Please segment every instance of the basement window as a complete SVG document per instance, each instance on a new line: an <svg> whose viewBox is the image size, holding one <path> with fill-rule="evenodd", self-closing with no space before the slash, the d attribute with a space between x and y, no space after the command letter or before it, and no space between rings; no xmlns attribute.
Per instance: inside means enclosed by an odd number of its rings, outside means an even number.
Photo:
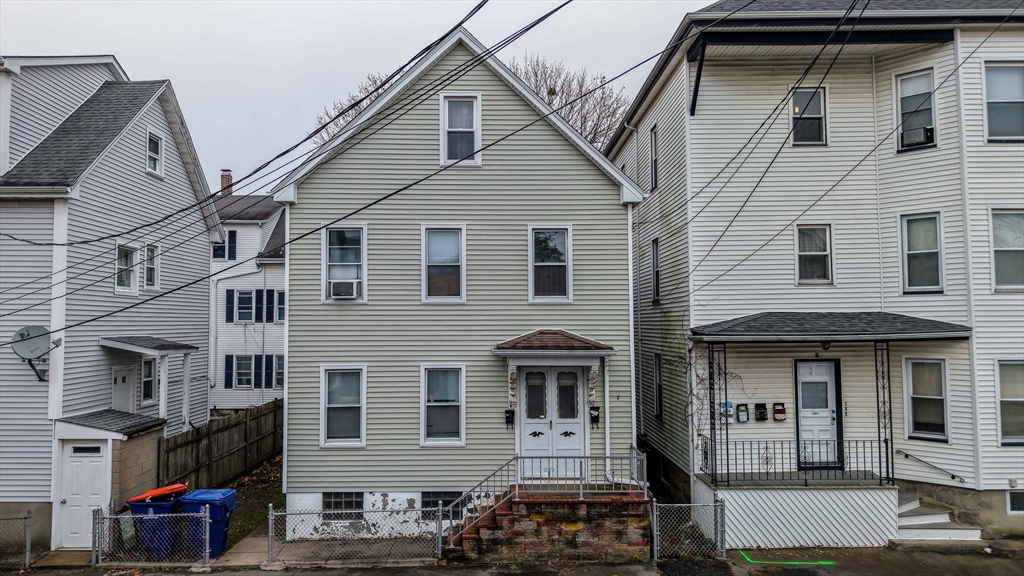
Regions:
<svg viewBox="0 0 1024 576"><path fill-rule="evenodd" d="M1024 514L1024 491L1007 491L1007 510L1009 514Z"/></svg>
<svg viewBox="0 0 1024 576"><path fill-rule="evenodd" d="M448 506L461 497L463 493L456 491L440 491L436 492L422 492L421 495L421 519L429 521L436 520L437 514L436 510L439 503L444 507ZM460 506L452 509L452 519L462 519L462 508ZM447 519L447 513L444 518Z"/></svg>
<svg viewBox="0 0 1024 576"><path fill-rule="evenodd" d="M364 494L361 492L326 492L322 494L322 502L323 516L324 520L338 521L349 520L362 520L363 516Z"/></svg>

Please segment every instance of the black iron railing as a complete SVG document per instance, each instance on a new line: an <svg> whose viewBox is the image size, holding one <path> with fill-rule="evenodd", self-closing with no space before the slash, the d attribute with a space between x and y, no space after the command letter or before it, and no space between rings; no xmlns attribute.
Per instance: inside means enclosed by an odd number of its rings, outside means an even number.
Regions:
<svg viewBox="0 0 1024 576"><path fill-rule="evenodd" d="M805 483L813 481L878 481L883 467L879 459L879 448L877 440L762 440L718 442L713 446L710 438L702 434L698 439L699 471L709 477L713 483L729 485L736 482L791 483L796 482Z"/></svg>

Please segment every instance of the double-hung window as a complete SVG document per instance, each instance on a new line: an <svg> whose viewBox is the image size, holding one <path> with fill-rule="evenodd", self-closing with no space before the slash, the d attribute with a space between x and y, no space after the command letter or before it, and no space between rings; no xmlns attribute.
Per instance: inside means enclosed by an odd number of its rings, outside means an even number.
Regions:
<svg viewBox="0 0 1024 576"><path fill-rule="evenodd" d="M830 227L826 225L799 225L797 229L797 236L798 284L831 284L831 258Z"/></svg>
<svg viewBox="0 0 1024 576"><path fill-rule="evenodd" d="M1024 211L1016 210L1000 210L992 212L994 279L996 289L1024 290Z"/></svg>
<svg viewBox="0 0 1024 576"><path fill-rule="evenodd" d="M234 388L253 388L253 357L249 355L237 355L233 357L235 361L234 380Z"/></svg>
<svg viewBox="0 0 1024 576"><path fill-rule="evenodd" d="M159 246L154 244L145 245L144 280L145 289L150 290L158 289L159 285Z"/></svg>
<svg viewBox="0 0 1024 576"><path fill-rule="evenodd" d="M657 126L653 126L650 132L650 178L651 176L650 187L651 191L657 190L658 184L658 147Z"/></svg>
<svg viewBox="0 0 1024 576"><path fill-rule="evenodd" d="M663 419L663 393L662 370L662 354L654 354L654 391L655 417L659 419Z"/></svg>
<svg viewBox="0 0 1024 576"><path fill-rule="evenodd" d="M651 245L652 271L652 301L657 302L660 300L660 256L659 239L653 239Z"/></svg>
<svg viewBox="0 0 1024 576"><path fill-rule="evenodd" d="M360 492L326 492L322 494L322 507L324 520L333 521L357 521L363 519L364 493Z"/></svg>
<svg viewBox="0 0 1024 576"><path fill-rule="evenodd" d="M530 302L572 302L572 276L571 231L570 226L530 226L529 266L530 282Z"/></svg>
<svg viewBox="0 0 1024 576"><path fill-rule="evenodd" d="M239 290L237 293L236 313L235 322L252 322L254 319L254 290Z"/></svg>
<svg viewBox="0 0 1024 576"><path fill-rule="evenodd" d="M792 145L826 145L825 88L808 90L796 90L792 99Z"/></svg>
<svg viewBox="0 0 1024 576"><path fill-rule="evenodd" d="M931 145L936 143L934 129L935 125L932 94L933 88L933 74L931 70L925 70L896 77L898 110L899 134L898 147L900 151Z"/></svg>
<svg viewBox="0 0 1024 576"><path fill-rule="evenodd" d="M137 273L135 268L136 248L128 245L117 245L116 249L115 272L115 291L122 293L133 293L136 291Z"/></svg>
<svg viewBox="0 0 1024 576"><path fill-rule="evenodd" d="M286 292L279 290L276 293L276 318L275 322L279 323L283 323L286 319L285 315L286 311Z"/></svg>
<svg viewBox="0 0 1024 576"><path fill-rule="evenodd" d="M948 436L946 420L946 388L945 365L944 360L920 359L907 360L906 375L908 398L908 434L910 438L936 440L946 440Z"/></svg>
<svg viewBox="0 0 1024 576"><path fill-rule="evenodd" d="M931 214L906 216L902 218L904 285L904 293L924 292L929 294L943 291L940 236L941 230L939 214Z"/></svg>
<svg viewBox="0 0 1024 576"><path fill-rule="evenodd" d="M456 226L424 226L422 232L423 252L422 277L422 301L451 302L464 302L466 298L465 292L466 274L464 257L465 251L465 227L460 225Z"/></svg>
<svg viewBox="0 0 1024 576"><path fill-rule="evenodd" d="M458 162L460 166L465 165L479 165L481 161L480 94L469 92L441 93L442 113L441 164L449 164Z"/></svg>
<svg viewBox="0 0 1024 576"><path fill-rule="evenodd" d="M1000 428L1001 441L1003 445L1024 445L1024 361L998 361Z"/></svg>
<svg viewBox="0 0 1024 576"><path fill-rule="evenodd" d="M278 389L283 389L285 382L285 360L283 355L274 355L274 373L273 388Z"/></svg>
<svg viewBox="0 0 1024 576"><path fill-rule="evenodd" d="M331 228L324 230L326 280L325 285L325 300L333 299L363 302L366 298L366 226L357 227Z"/></svg>
<svg viewBox="0 0 1024 576"><path fill-rule="evenodd" d="M163 153L164 147L163 142L163 138L149 131L147 135L146 166L147 172L157 175L162 175L163 165Z"/></svg>
<svg viewBox="0 0 1024 576"><path fill-rule="evenodd" d="M421 433L421 445L461 446L465 445L464 425L465 419L465 404L464 400L465 380L465 365L423 365L421 369L422 410L421 415L422 428Z"/></svg>
<svg viewBox="0 0 1024 576"><path fill-rule="evenodd" d="M1024 63L1003 63L992 62L985 65L985 99L987 122L987 137L989 142L1024 142Z"/></svg>
<svg viewBox="0 0 1024 576"><path fill-rule="evenodd" d="M365 447L365 400L366 366L322 366L321 371L322 401L320 446Z"/></svg>
<svg viewBox="0 0 1024 576"><path fill-rule="evenodd" d="M141 396L141 403L144 405L155 402L157 394L157 363L156 359L147 359L142 361Z"/></svg>

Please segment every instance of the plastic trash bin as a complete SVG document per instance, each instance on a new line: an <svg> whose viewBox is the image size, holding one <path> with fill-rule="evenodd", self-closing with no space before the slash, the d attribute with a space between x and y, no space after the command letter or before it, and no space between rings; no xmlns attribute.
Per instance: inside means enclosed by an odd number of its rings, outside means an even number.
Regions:
<svg viewBox="0 0 1024 576"><path fill-rule="evenodd" d="M236 492L231 489L199 489L186 494L179 499L184 513L200 513L205 505L210 505L210 557L220 556L224 551L232 511L236 503ZM201 518L191 517L188 520L187 539L201 551L204 534L201 524Z"/></svg>
<svg viewBox="0 0 1024 576"><path fill-rule="evenodd" d="M134 522L137 537L146 549L152 559L168 559L172 554L174 544L177 539L177 517L167 515L180 513L181 508L180 499L176 496L181 492L177 492L172 495L164 495L157 500L148 502L144 500L129 502Z"/></svg>

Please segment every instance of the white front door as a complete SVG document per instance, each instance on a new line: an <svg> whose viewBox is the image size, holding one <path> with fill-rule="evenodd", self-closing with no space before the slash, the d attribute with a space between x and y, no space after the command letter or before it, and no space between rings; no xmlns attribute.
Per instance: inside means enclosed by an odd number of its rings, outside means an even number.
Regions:
<svg viewBox="0 0 1024 576"><path fill-rule="evenodd" d="M797 362L797 405L799 424L799 452L800 464L809 466L833 464L837 463L837 444L838 434L836 412L836 387L835 362Z"/></svg>
<svg viewBox="0 0 1024 576"><path fill-rule="evenodd" d="M59 504L61 517L61 548L89 548L92 544L92 510L106 506L110 489L110 471L106 456L107 443L103 441L65 441L63 448L62 479Z"/></svg>
<svg viewBox="0 0 1024 576"><path fill-rule="evenodd" d="M578 457L585 456L584 397L582 370L574 367L520 369L520 389L521 455L531 458L523 462L523 476L530 478L579 478L585 475L585 461Z"/></svg>
<svg viewBox="0 0 1024 576"><path fill-rule="evenodd" d="M135 370L131 367L126 367L122 368L114 368L112 382L112 401L111 406L114 410L135 413L135 393L136 387Z"/></svg>

